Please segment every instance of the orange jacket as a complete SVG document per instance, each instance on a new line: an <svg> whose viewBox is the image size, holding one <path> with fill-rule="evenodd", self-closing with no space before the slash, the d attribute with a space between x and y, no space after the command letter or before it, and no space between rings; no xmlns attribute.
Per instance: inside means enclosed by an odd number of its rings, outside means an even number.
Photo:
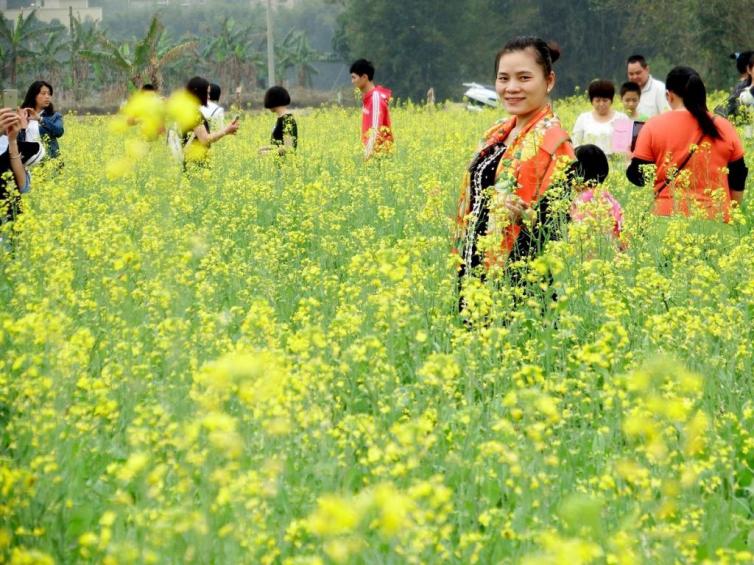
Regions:
<svg viewBox="0 0 754 565"><path fill-rule="evenodd" d="M515 194L528 204L536 203L547 190L557 172L564 172L566 167L575 157L569 134L561 126L549 105L543 108L519 134L515 140L508 140L508 145L500 161L495 176L496 182L507 177L515 181ZM502 218L496 222L494 210L490 210L488 233L500 230L501 241L499 250L486 251L486 266L503 265L521 230L520 225L507 225L507 219ZM463 245L468 224L468 216L471 211L471 191L470 174L468 170L464 177L457 218L457 250ZM480 152L506 139L515 126L516 118L512 117L497 124L485 133Z"/></svg>

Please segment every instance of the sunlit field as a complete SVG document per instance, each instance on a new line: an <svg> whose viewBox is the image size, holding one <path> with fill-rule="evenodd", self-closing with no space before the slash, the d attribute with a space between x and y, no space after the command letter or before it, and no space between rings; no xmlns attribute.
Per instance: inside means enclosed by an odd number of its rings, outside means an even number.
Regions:
<svg viewBox="0 0 754 565"><path fill-rule="evenodd" d="M238 135L212 147L212 168L184 177L162 140L143 144L136 129L111 129L112 118L66 117L62 170L36 169L25 212L4 238L0 269L0 562L19 564L72 563L323 564L525 563L529 564L754 563L754 204L727 226L681 218L661 222L650 215L651 190L629 186L616 162L607 186L624 206L626 249L621 252L595 217L572 227L529 267L525 289L490 280L471 290L467 318L459 316L451 233L461 176L481 136L500 113L405 106L392 111L397 147L391 158L362 162L358 110L331 109L299 112L300 152L281 161L256 155L275 124L272 114L245 114ZM580 99L555 106L568 128L588 104Z"/></svg>

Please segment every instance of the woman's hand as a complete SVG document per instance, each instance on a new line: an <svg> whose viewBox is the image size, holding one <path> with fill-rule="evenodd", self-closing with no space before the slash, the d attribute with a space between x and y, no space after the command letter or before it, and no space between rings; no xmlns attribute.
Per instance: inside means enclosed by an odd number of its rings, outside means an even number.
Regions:
<svg viewBox="0 0 754 565"><path fill-rule="evenodd" d="M13 174L14 181L19 191L23 192L28 191L29 186L27 173L22 162L17 143L17 138L21 128L21 119L20 115L24 111L8 108L3 108L0 112L0 131L4 131L8 138L8 153L10 164L10 168Z"/></svg>
<svg viewBox="0 0 754 565"><path fill-rule="evenodd" d="M233 135L237 132L239 128L239 124L238 121L233 121L227 125L224 130L225 134L228 135Z"/></svg>
<svg viewBox="0 0 754 565"><path fill-rule="evenodd" d="M506 194L502 200L503 207L507 210L511 224L519 224L523 218L531 214L532 210L531 206L525 202L518 196L514 194Z"/></svg>
<svg viewBox="0 0 754 565"><path fill-rule="evenodd" d="M19 118L20 124L20 129L26 129L28 126L28 120L27 113L25 109L20 109L16 112Z"/></svg>
<svg viewBox="0 0 754 565"><path fill-rule="evenodd" d="M32 108L25 108L27 119L32 120L41 121L41 117L40 113L36 112L36 110Z"/></svg>
<svg viewBox="0 0 754 565"><path fill-rule="evenodd" d="M4 131L7 134L9 141L15 141L21 128L21 121L18 112L10 108L3 108L0 112L0 130Z"/></svg>

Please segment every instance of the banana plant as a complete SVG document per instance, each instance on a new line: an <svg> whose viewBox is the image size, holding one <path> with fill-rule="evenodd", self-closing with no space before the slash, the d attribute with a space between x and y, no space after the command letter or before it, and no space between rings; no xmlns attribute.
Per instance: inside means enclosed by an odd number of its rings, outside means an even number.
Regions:
<svg viewBox="0 0 754 565"><path fill-rule="evenodd" d="M126 77L128 83L134 88L139 89L148 81L155 85L159 90L163 85L163 68L196 47L196 41L192 40L174 44L164 35L165 27L156 15L152 19L149 29L144 37L134 43L133 48L129 42L118 44L112 41L103 35L98 38L98 50L86 50L81 53L91 60L105 65L117 73Z"/></svg>
<svg viewBox="0 0 754 565"><path fill-rule="evenodd" d="M234 88L243 84L252 87L256 85L259 70L264 64L262 49L265 36L251 24L244 26L239 25L231 18L224 18L219 33L215 34L214 39L207 43L202 51L202 59L210 63L213 72L220 81Z"/></svg>
<svg viewBox="0 0 754 565"><path fill-rule="evenodd" d="M62 77L61 71L67 49L67 34L65 28L59 25L53 25L46 31L46 35L39 35L38 39L35 43L36 51L36 55L30 62L30 66L38 77L44 78L53 84L60 84Z"/></svg>
<svg viewBox="0 0 754 565"><path fill-rule="evenodd" d="M89 78L91 67L84 53L93 51L97 47L102 34L94 22L82 22L80 18L74 16L72 7L69 12L68 61L68 80L75 94L79 96Z"/></svg>
<svg viewBox="0 0 754 565"><path fill-rule="evenodd" d="M278 63L283 72L293 69L296 74L297 83L299 87L311 87L313 77L319 72L313 64L319 62L328 60L328 55L315 49L311 46L307 33L301 30L292 29L285 36L280 47Z"/></svg>
<svg viewBox="0 0 754 565"><path fill-rule="evenodd" d="M8 72L10 83L13 87L17 87L17 74L20 63L34 57L38 54L33 48L34 41L42 32L44 25L35 17L36 11L32 10L27 17L21 12L15 22L5 19L0 12L0 41L4 44L5 52L2 60Z"/></svg>

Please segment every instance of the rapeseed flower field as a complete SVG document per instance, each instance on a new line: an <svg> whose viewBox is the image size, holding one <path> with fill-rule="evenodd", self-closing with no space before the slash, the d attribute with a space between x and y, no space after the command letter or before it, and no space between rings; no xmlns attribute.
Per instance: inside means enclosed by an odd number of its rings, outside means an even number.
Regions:
<svg viewBox="0 0 754 565"><path fill-rule="evenodd" d="M257 155L273 125L269 114L245 115L238 136L224 139L211 150L212 167L182 175L157 128L125 126L121 119L68 116L63 146L65 167L37 169L32 193L0 256L0 563L252 563L293 565L435 563L609 564L754 563L754 240L752 207L744 207L727 226L683 218L660 220L649 215L652 191L629 186L617 164L606 185L625 207L625 250L605 235L599 213L574 226L529 267L526 288L490 282L467 288L468 313L459 317L451 224L461 176L481 134L498 114L406 105L393 110L397 146L391 157L362 162L356 110L329 108L299 114L300 151L281 160ZM568 128L587 103L572 99L555 106Z"/></svg>

